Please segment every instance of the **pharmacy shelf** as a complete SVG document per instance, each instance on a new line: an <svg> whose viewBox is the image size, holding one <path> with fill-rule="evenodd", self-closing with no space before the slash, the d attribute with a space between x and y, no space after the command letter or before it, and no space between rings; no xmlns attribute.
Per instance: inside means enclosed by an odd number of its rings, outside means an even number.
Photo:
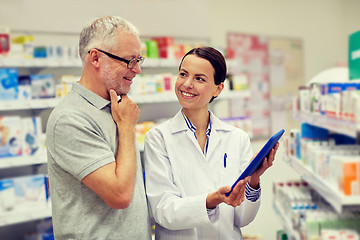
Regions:
<svg viewBox="0 0 360 240"><path fill-rule="evenodd" d="M47 98L45 99L19 100L6 100L0 101L0 111L12 111L16 110L43 109L54 108L61 100L61 98ZM130 98L134 100L138 104L154 103L171 102L176 102L177 100L176 95L172 92L161 93L142 95L129 95ZM249 90L244 90L242 91L228 91L221 94L218 99L228 99L245 98L250 96Z"/></svg>
<svg viewBox="0 0 360 240"><path fill-rule="evenodd" d="M12 67L25 68L29 68L64 67L68 68L69 67L82 67L81 59L51 58L38 58L30 59L20 58L0 57L0 67ZM180 63L180 59L173 59L151 58L146 58L141 67L146 68L178 68ZM232 60L227 60L227 64L230 66L234 65Z"/></svg>
<svg viewBox="0 0 360 240"><path fill-rule="evenodd" d="M40 164L45 164L47 161L46 152L44 151L42 152L37 154L33 156L20 156L4 158L0 158L0 169L3 169L17 167L28 166Z"/></svg>
<svg viewBox="0 0 360 240"><path fill-rule="evenodd" d="M308 113L304 112L297 112L295 113L294 114L294 118L301 122L304 122L318 127L325 128L331 131L341 134L349 136L355 138L357 137L357 134L360 130L359 128L358 130L355 123L350 121L332 118L330 118L324 115Z"/></svg>
<svg viewBox="0 0 360 240"><path fill-rule="evenodd" d="M66 68L71 67L82 67L81 59L69 59L63 58L65 59L41 58L28 59L20 58L8 58L4 57L0 59L0 67L6 67L29 68L49 68L62 67ZM142 67L147 68L178 68L180 60L175 59L156 59L146 58L142 66Z"/></svg>
<svg viewBox="0 0 360 240"><path fill-rule="evenodd" d="M171 91L171 92L158 93L141 95L131 95L130 93L129 98L130 98L138 104L145 104L150 103L148 104L154 103L169 102L173 102L177 101L176 95Z"/></svg>
<svg viewBox="0 0 360 240"><path fill-rule="evenodd" d="M0 227L3 227L9 225L27 222L30 221L42 219L46 218L51 217L51 207L49 206L44 206L46 207L34 208L30 208L30 206L27 210L19 211L14 211L4 212L0 213Z"/></svg>
<svg viewBox="0 0 360 240"><path fill-rule="evenodd" d="M144 95L129 95L130 98L138 104L154 103L167 102L176 102L177 98L174 92L170 90L170 92L161 93L157 93ZM245 98L250 97L250 92L247 90L243 90L239 91L225 91L220 94L218 98L215 99L215 101L219 99L228 99Z"/></svg>
<svg viewBox="0 0 360 240"><path fill-rule="evenodd" d="M45 98L43 99L23 100L4 100L0 101L0 111L12 111L16 110L43 109L52 108L56 106L60 101L62 99L58 98Z"/></svg>
<svg viewBox="0 0 360 240"><path fill-rule="evenodd" d="M30 59L18 58L8 58L4 57L6 58L0 58L0 67L7 67L28 68L44 68L65 67L81 67L82 65L81 60L79 59L63 59L41 58Z"/></svg>
<svg viewBox="0 0 360 240"><path fill-rule="evenodd" d="M289 240L300 240L300 238L299 233L295 230L293 228L291 222L289 218L283 211L282 207L278 203L274 201L273 204L273 208L281 224L284 228L284 230L285 230Z"/></svg>
<svg viewBox="0 0 360 240"><path fill-rule="evenodd" d="M290 165L301 177L305 181L315 190L340 214L345 211L349 210L351 211L356 210L360 210L360 196L346 196L337 189L329 184L329 183L323 180L315 174L313 172L309 167L305 166L300 160L295 157L291 156L289 157L285 156L284 161Z"/></svg>
<svg viewBox="0 0 360 240"><path fill-rule="evenodd" d="M163 68L161 67L168 68L176 68L179 66L180 60L176 59L165 59L157 58L159 59L153 58L145 58L145 60L141 66L141 67L146 68Z"/></svg>

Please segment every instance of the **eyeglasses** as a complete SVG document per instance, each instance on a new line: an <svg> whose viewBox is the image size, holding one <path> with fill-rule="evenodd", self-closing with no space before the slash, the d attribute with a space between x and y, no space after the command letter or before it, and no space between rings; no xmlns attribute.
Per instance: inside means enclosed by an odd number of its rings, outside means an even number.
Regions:
<svg viewBox="0 0 360 240"><path fill-rule="evenodd" d="M112 54L110 53L97 48L94 48L97 50L103 53L111 58L124 62L127 64L127 68L130 69L134 68L138 62L140 66L143 62L144 62L145 58L141 56L139 58L135 58L135 57L128 60ZM87 52L90 53L90 50Z"/></svg>

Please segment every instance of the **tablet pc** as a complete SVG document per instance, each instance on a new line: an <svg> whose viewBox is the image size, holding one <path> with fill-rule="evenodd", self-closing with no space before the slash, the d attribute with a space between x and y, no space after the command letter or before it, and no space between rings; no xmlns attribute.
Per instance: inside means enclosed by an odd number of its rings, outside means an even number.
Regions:
<svg viewBox="0 0 360 240"><path fill-rule="evenodd" d="M268 155L270 151L275 145L279 140L285 131L286 130L282 129L271 137L270 138L262 148L259 152L250 163L243 173L242 173L232 186L230 192L229 192L224 195L229 196L235 186L239 181L248 176L251 176L256 169L262 164L264 158Z"/></svg>

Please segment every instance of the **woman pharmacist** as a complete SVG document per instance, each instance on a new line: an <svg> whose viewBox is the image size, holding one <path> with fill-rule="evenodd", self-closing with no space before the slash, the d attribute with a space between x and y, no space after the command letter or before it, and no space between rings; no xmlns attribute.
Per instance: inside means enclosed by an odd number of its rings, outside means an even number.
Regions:
<svg viewBox="0 0 360 240"><path fill-rule="evenodd" d="M226 65L225 60L221 53L214 48L203 47L190 50L182 59L175 87L175 92L182 109L171 119L153 128L146 134L145 145L145 168L147 197L156 223L155 230L155 240L174 240L217 239L221 240L236 239L242 239L240 228L254 220L260 205L260 176L272 165L279 143L271 151L269 157L264 159L260 168L251 176L239 181L228 198L225 194L232 189L227 185L232 184L251 161L253 155L249 138L245 132L227 124L218 119L208 108L213 99L219 95L224 87L224 81L226 77Z"/></svg>

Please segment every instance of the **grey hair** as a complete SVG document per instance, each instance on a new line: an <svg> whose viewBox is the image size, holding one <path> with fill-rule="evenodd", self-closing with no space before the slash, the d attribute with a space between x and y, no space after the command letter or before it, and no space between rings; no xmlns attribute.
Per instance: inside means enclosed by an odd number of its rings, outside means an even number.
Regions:
<svg viewBox="0 0 360 240"><path fill-rule="evenodd" d="M86 53L93 48L103 48L104 50L108 50L112 47L116 45L117 37L119 31L122 31L139 36L139 32L137 28L133 24L126 20L120 17L116 16L105 16L93 20L86 24L80 34L79 45L79 54L83 64L86 62Z"/></svg>

